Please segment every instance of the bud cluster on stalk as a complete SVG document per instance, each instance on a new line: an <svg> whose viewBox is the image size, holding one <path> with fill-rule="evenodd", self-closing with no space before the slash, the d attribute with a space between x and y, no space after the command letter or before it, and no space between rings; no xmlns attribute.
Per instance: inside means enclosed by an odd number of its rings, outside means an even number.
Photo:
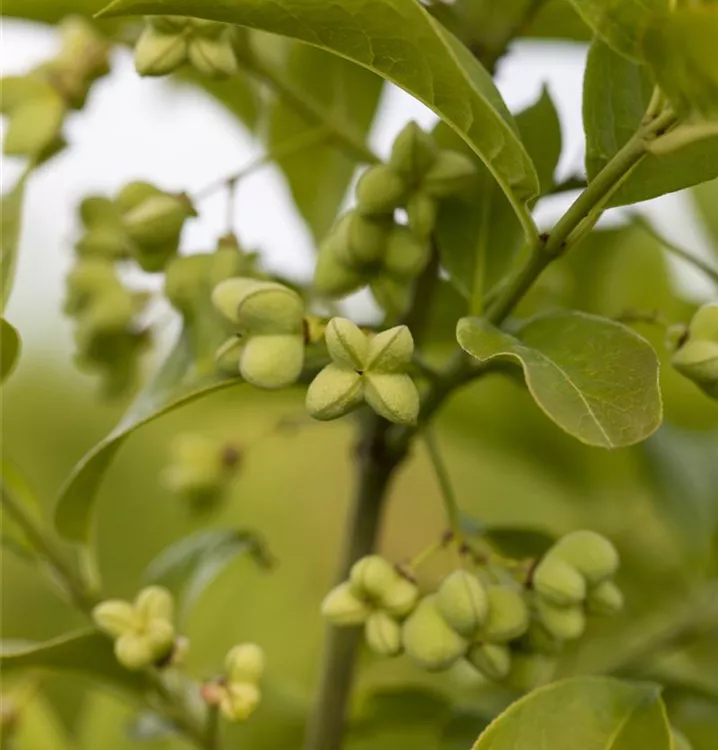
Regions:
<svg viewBox="0 0 718 750"><path fill-rule="evenodd" d="M674 368L691 380L709 396L718 399L718 302L705 305L696 312L687 329L682 329L674 347L672 362Z"/></svg>
<svg viewBox="0 0 718 750"><path fill-rule="evenodd" d="M246 721L255 710L261 699L260 683L265 667L265 655L260 646L252 643L245 643L233 647L226 656L224 673L202 687L202 697L208 705L218 706L224 718L233 723Z"/></svg>
<svg viewBox="0 0 718 750"><path fill-rule="evenodd" d="M439 201L462 193L475 177L475 168L471 160L458 152L438 149L431 135L412 122L403 129L395 140L388 163L372 166L361 177L356 188L356 208L341 217L321 245L313 284L318 291L331 297L341 297L369 285L376 300L387 312L398 313L404 309L410 297L412 283L425 267L430 257L430 236L436 225ZM397 209L405 209L408 222L405 226L396 220Z"/></svg>
<svg viewBox="0 0 718 750"><path fill-rule="evenodd" d="M60 50L55 57L41 64L25 75L3 77L0 83L2 87L2 105L0 113L9 117L3 147L5 155L25 157L37 163L47 160L65 146L62 130L67 111L81 109L84 105L91 87L96 80L109 72L110 42L99 34L86 20L78 17L70 17L61 24L62 42Z"/></svg>
<svg viewBox="0 0 718 750"><path fill-rule="evenodd" d="M463 660L489 680L521 682L537 661L558 653L565 642L579 638L584 633L586 614L615 614L623 607L622 593L611 580L620 563L615 548L607 539L591 531L576 531L560 539L537 564L528 582L515 580L507 568L499 583L494 569L457 569L444 578L436 591L422 595L413 578L378 555L362 558L352 568L348 579L329 592L322 605L322 614L336 626L364 626L367 645L379 655L396 656L403 653L428 672L444 670Z"/></svg>
<svg viewBox="0 0 718 750"><path fill-rule="evenodd" d="M175 16L151 16L146 18L146 25L135 46L135 68L141 76L162 76L171 73L187 62L201 74L214 78L224 78L237 74L238 64L235 49L235 28L229 25L213 21Z"/></svg>

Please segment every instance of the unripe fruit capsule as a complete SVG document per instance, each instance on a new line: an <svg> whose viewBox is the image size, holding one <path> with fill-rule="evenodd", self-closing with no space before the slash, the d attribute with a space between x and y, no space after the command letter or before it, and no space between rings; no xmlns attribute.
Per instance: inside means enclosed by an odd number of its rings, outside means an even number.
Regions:
<svg viewBox="0 0 718 750"><path fill-rule="evenodd" d="M363 402L364 386L362 377L355 372L338 366L334 364L330 364L322 370L312 382L308 388L305 400L306 408L312 417L319 420L331 420L341 417L355 409Z"/></svg>
<svg viewBox="0 0 718 750"><path fill-rule="evenodd" d="M404 202L407 196L407 187L403 178L389 166L381 164L369 168L358 181L356 188L357 207L360 213L369 216L390 214Z"/></svg>
<svg viewBox="0 0 718 750"><path fill-rule="evenodd" d="M487 678L494 681L500 681L506 678L510 672L512 660L509 648L505 646L488 643L484 644L475 644L471 646L467 654L467 660L479 671Z"/></svg>
<svg viewBox="0 0 718 750"><path fill-rule="evenodd" d="M362 558L353 565L350 572L349 580L353 590L360 594L369 596L378 600L398 581L399 575L392 564L379 555L370 555Z"/></svg>
<svg viewBox="0 0 718 750"><path fill-rule="evenodd" d="M488 612L486 620L481 629L482 640L494 643L505 643L521 636L526 632L529 622L529 615L527 606L522 595L517 589L504 586L493 586L487 589L488 605Z"/></svg>
<svg viewBox="0 0 718 750"><path fill-rule="evenodd" d="M468 642L448 625L437 608L434 596L427 596L420 603L404 624L402 631L403 645L408 655L423 668L432 671L447 669L466 653Z"/></svg>
<svg viewBox="0 0 718 750"><path fill-rule="evenodd" d="M265 668L265 657L263 649L256 644L246 643L232 647L225 660L225 668L229 682L243 682L256 683L260 680Z"/></svg>
<svg viewBox="0 0 718 750"><path fill-rule="evenodd" d="M376 653L382 656L391 657L398 655L402 651L401 636L401 626L384 611L373 611L365 623L365 636L368 646Z"/></svg>
<svg viewBox="0 0 718 750"><path fill-rule="evenodd" d="M488 600L485 589L476 577L463 570L456 570L443 581L437 593L436 601L439 611L450 626L460 634L466 636L472 636L485 619L488 612Z"/></svg>
<svg viewBox="0 0 718 750"><path fill-rule="evenodd" d="M568 534L559 540L549 553L553 557L564 561L575 567L586 579L589 584L596 584L612 576L617 572L620 561L618 553L613 544L605 537L595 532L588 530L580 530Z"/></svg>
<svg viewBox="0 0 718 750"><path fill-rule="evenodd" d="M418 587L414 583L399 575L394 583L392 583L380 598L380 604L392 617L403 618L409 615L414 609L419 597Z"/></svg>
<svg viewBox="0 0 718 750"><path fill-rule="evenodd" d="M432 166L437 158L438 150L432 136L414 122L410 122L402 130L395 139L389 161L389 165L398 173L402 175L410 185L414 185L421 181L425 174Z"/></svg>
<svg viewBox="0 0 718 750"><path fill-rule="evenodd" d="M548 633L560 640L576 640L584 633L586 623L583 609L579 604L567 607L558 607L540 599L537 603L537 609L541 622Z"/></svg>
<svg viewBox="0 0 718 750"><path fill-rule="evenodd" d="M368 617L371 611L368 605L354 593L349 583L345 582L332 589L323 600L321 609L323 616L333 624L341 626L351 626L363 624Z"/></svg>
<svg viewBox="0 0 718 750"><path fill-rule="evenodd" d="M304 342L302 336L295 334L280 334L276 335L258 335L249 337L241 352L239 363L241 376L249 383L260 388L272 390L284 388L295 383L301 374L304 361Z"/></svg>
<svg viewBox="0 0 718 750"><path fill-rule="evenodd" d="M585 579L574 566L559 557L551 550L536 568L533 575L533 585L538 594L551 602L560 606L567 606L583 601L586 594L586 586Z"/></svg>
<svg viewBox="0 0 718 750"><path fill-rule="evenodd" d="M410 376L403 374L382 374L371 371L364 374L364 397L367 403L377 414L394 423L409 426L416 424L420 408L420 400L417 388Z"/></svg>

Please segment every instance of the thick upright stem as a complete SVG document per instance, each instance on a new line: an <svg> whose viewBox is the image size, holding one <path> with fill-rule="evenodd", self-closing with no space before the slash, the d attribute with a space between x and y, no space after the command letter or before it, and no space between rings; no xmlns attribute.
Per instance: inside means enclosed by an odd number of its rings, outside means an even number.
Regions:
<svg viewBox="0 0 718 750"><path fill-rule="evenodd" d="M394 470L404 457L407 450L393 451L386 440L390 425L379 417L371 414L364 427L358 451L358 475L356 496L347 520L347 529L337 577L339 581L345 580L353 563L373 550L379 530L383 508ZM342 744L348 699L353 680L357 649L361 638L361 630L356 628L338 628L330 625L325 645L319 689L318 701L308 727L304 750L339 750Z"/></svg>

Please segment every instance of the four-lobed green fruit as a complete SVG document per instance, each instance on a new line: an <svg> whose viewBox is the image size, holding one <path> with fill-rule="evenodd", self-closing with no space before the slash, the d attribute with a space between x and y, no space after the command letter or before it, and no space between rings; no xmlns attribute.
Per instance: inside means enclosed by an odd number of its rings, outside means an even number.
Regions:
<svg viewBox="0 0 718 750"><path fill-rule="evenodd" d="M310 385L306 397L306 405L309 412L315 419L328 420L340 417L356 409L364 401L379 415L392 422L408 425L415 424L419 409L419 394L411 378L405 371L413 356L413 340L407 326L399 326L369 337L350 321L342 318L333 318L326 327L325 339L332 362L321 371Z"/></svg>
<svg viewBox="0 0 718 750"><path fill-rule="evenodd" d="M257 644L245 643L232 647L225 659L225 672L223 678L205 685L202 692L203 696L210 704L218 706L225 719L234 723L247 720L257 707L261 698L260 681L265 669L265 658L263 650Z"/></svg>

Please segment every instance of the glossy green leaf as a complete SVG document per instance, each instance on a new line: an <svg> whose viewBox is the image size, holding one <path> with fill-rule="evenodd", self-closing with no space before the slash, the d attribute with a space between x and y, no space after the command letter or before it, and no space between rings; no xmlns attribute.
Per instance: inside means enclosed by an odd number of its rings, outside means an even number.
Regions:
<svg viewBox="0 0 718 750"><path fill-rule="evenodd" d="M12 289L20 237L23 203L25 187L29 173L29 169L23 175L13 189L2 197L2 202L0 208L0 312L4 311Z"/></svg>
<svg viewBox="0 0 718 750"><path fill-rule="evenodd" d="M230 0L209 4L200 0L117 0L105 11L109 15L156 13L192 15L244 25L295 38L352 60L403 88L431 108L470 144L517 206L539 192L535 171L518 135L516 127L489 75L468 51L414 0L387 0L378 7L369 0L345 0L338 2L323 0L281 0L273 4L262 0Z"/></svg>
<svg viewBox="0 0 718 750"><path fill-rule="evenodd" d="M43 521L43 515L41 507L36 495L17 466L9 460L6 455L0 461L1 487L3 495L8 492L14 502L20 506L25 514L34 519L41 525ZM36 553L35 548L29 541L22 527L18 524L16 519L3 503L0 507L0 522L1 533L0 538L2 545L24 560L34 561Z"/></svg>
<svg viewBox="0 0 718 750"><path fill-rule="evenodd" d="M148 688L147 678L141 673L126 670L117 661L114 654L112 641L95 630L82 630L46 642L5 650L0 653L0 666L4 676L9 677L17 673L31 671L43 671L76 674L125 692L140 693Z"/></svg>
<svg viewBox="0 0 718 750"><path fill-rule="evenodd" d="M223 571L231 562L241 555L249 555L259 566L268 567L273 563L262 539L252 532L235 529L214 529L207 531L202 531L181 539L164 550L147 566L144 575L145 584L159 584L169 589L180 603L182 612L186 614L196 602L203 592Z"/></svg>
<svg viewBox="0 0 718 750"><path fill-rule="evenodd" d="M290 84L321 105L337 120L350 123L360 139L365 138L373 121L384 81L368 71L341 58L305 44L296 43L292 45L284 67L284 77ZM330 139L277 161L288 181L296 206L317 240L322 239L332 226L355 169L355 161ZM268 142L270 148L297 137L303 132L316 131L317 121L306 119L282 97L277 97L270 108Z"/></svg>
<svg viewBox="0 0 718 750"><path fill-rule="evenodd" d="M548 0L539 5L538 11L526 30L524 35L532 37L555 39L565 39L583 42L590 42L593 36L590 29L578 13L570 0Z"/></svg>
<svg viewBox="0 0 718 750"><path fill-rule="evenodd" d="M2 9L3 16L12 17L47 23L57 23L70 14L79 14L91 16L98 12L106 3L101 0L3 0Z"/></svg>
<svg viewBox="0 0 718 750"><path fill-rule="evenodd" d="M189 333L186 329L164 363L155 376L140 394L116 428L90 451L78 464L60 492L55 511L55 525L61 535L73 541L86 542L90 536L93 511L102 479L117 453L127 439L138 428L179 407L210 393L237 383L237 378L216 373L212 359L197 362Z"/></svg>
<svg viewBox="0 0 718 750"><path fill-rule="evenodd" d="M522 228L509 202L496 183L489 171L475 157L477 177L471 189L459 198L441 201L437 227L437 233L442 263L459 292L469 299L477 294L490 288L506 274L522 244ZM516 121L528 151L536 167L543 194L553 187L553 177L561 152L561 131L557 113L548 91L544 90L536 103L516 116ZM461 139L444 124L439 124L434 132L437 143L443 148L453 149L471 155L471 151Z"/></svg>
<svg viewBox="0 0 718 750"><path fill-rule="evenodd" d="M591 181L638 129L649 102L652 86L646 67L622 57L601 41L595 40L590 50L585 74L583 110L586 138L587 174ZM692 186L718 176L718 134L701 140L664 155L647 154L611 197L607 205L614 206L633 204Z"/></svg>
<svg viewBox="0 0 718 750"><path fill-rule="evenodd" d="M671 101L676 109L687 114L694 112L707 116L718 115L718 54L716 48L718 41L718 7L679 8L669 15L660 16L652 20L643 36L642 47L645 58L651 67L661 88Z"/></svg>
<svg viewBox="0 0 718 750"><path fill-rule="evenodd" d="M20 355L22 344L18 331L4 318L0 318L0 383L5 381L16 365Z"/></svg>
<svg viewBox="0 0 718 750"><path fill-rule="evenodd" d="M474 746L474 750L537 750L537 737L544 747L558 750L672 750L670 731L659 687L651 684L633 684L606 677L578 677L557 682L532 692L512 705L483 732Z"/></svg>
<svg viewBox="0 0 718 750"><path fill-rule="evenodd" d="M667 10L669 6L669 0L572 0L574 5L587 24L602 38L615 49L627 56L638 59L641 57L641 42L643 33L649 21L656 15Z"/></svg>
<svg viewBox="0 0 718 750"><path fill-rule="evenodd" d="M558 312L530 319L513 337L478 318L463 318L457 326L457 338L463 349L482 363L496 359L511 361L522 366L527 387L539 407L562 429L584 443L607 448L615 448L637 443L651 435L660 426L662 410L658 381L658 358L649 343L628 328L611 320L578 312Z"/></svg>

